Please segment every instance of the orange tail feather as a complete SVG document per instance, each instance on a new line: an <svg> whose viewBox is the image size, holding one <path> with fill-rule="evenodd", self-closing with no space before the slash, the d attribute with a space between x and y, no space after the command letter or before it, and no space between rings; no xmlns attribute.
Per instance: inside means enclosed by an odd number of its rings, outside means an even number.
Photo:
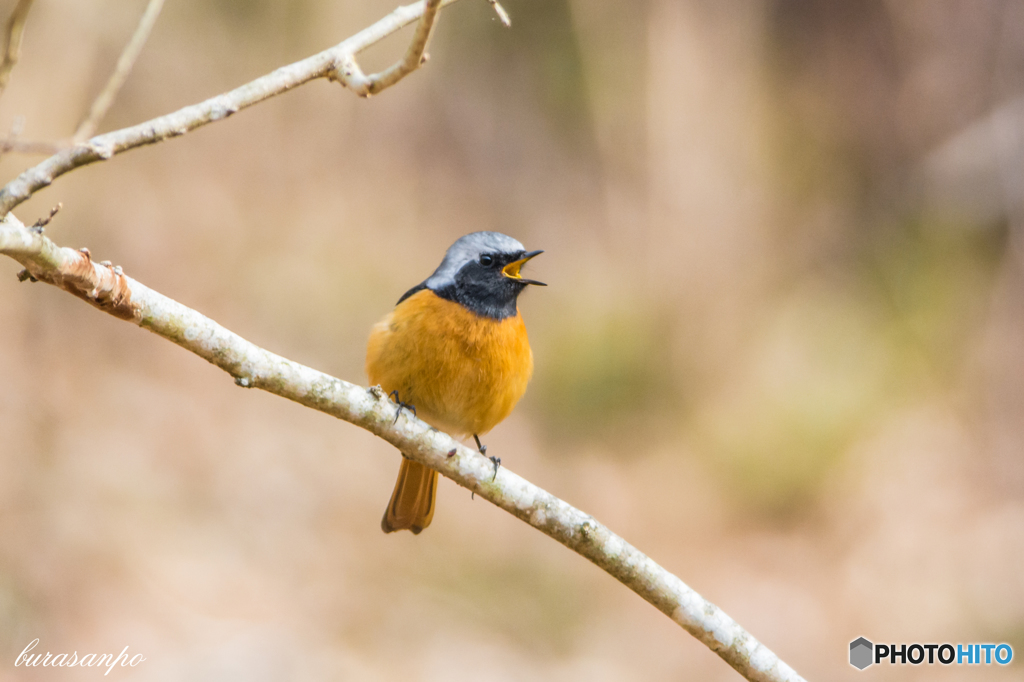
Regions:
<svg viewBox="0 0 1024 682"><path fill-rule="evenodd" d="M431 523L434 511L438 475L436 471L403 456L401 466L392 496L381 523L382 530L386 533L407 529L417 534Z"/></svg>

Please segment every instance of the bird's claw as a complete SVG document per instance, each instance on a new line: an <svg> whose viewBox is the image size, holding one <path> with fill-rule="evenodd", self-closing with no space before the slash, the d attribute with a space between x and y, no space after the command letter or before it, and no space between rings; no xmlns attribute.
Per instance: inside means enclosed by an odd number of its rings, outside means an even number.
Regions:
<svg viewBox="0 0 1024 682"><path fill-rule="evenodd" d="M492 477L492 481L496 479L497 472L502 460L495 456L488 457L494 466L494 476ZM481 443L478 436L475 433L473 436L479 451L481 455L486 456L487 447Z"/></svg>
<svg viewBox="0 0 1024 682"><path fill-rule="evenodd" d="M397 409L395 418L393 425L397 424L398 419L400 416L403 409L406 409L412 412L415 417L416 415L416 409L414 405L407 403L401 401L397 390L393 390L389 395L397 405Z"/></svg>

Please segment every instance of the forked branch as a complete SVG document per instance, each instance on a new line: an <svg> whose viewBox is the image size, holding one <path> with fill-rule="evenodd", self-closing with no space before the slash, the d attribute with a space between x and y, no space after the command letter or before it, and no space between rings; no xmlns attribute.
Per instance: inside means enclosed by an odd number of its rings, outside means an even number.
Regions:
<svg viewBox="0 0 1024 682"><path fill-rule="evenodd" d="M425 5L412 40L403 58L384 71L368 76L364 75L357 62L354 54L348 54L343 56L331 76L361 96L366 97L375 94L397 82L420 67L427 59L425 49L433 29L437 13L441 6L441 0L424 0Z"/></svg>
<svg viewBox="0 0 1024 682"><path fill-rule="evenodd" d="M64 174L79 167L107 159L131 149L182 135L210 123L222 120L241 110L315 79L327 77L337 78L337 67L356 54L423 16L427 5L426 0L399 7L386 17L335 46L298 62L285 66L231 91L140 124L94 137L62 150L21 174L0 190L0 217ZM396 65L394 73L377 91L395 83L408 73ZM443 7L458 0L430 0L431 4ZM421 31L417 30L413 43L420 39ZM409 51L399 64L405 64Z"/></svg>
<svg viewBox="0 0 1024 682"><path fill-rule="evenodd" d="M425 7L412 40L403 58L382 72L366 76L358 64L354 53L342 57L330 77L338 81L362 97L369 97L394 84L426 63L429 57L425 50L433 30L437 12L444 3L440 0L426 0ZM497 0L488 0L503 24L507 27L511 27L511 20L507 12Z"/></svg>

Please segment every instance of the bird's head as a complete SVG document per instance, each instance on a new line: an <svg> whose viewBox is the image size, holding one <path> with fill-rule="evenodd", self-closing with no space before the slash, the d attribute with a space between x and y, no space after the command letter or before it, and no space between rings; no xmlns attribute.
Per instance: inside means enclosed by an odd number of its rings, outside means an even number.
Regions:
<svg viewBox="0 0 1024 682"><path fill-rule="evenodd" d="M528 252L520 242L504 234L484 231L465 235L451 245L437 270L424 282L424 286L441 296L459 303L476 313L498 319L513 316L517 313L517 296L529 285L547 286L542 282L522 277L521 270L524 264L543 251Z"/></svg>

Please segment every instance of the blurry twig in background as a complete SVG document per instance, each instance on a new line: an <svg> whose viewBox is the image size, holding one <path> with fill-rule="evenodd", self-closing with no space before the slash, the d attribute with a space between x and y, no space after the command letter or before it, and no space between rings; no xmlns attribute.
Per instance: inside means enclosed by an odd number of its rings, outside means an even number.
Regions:
<svg viewBox="0 0 1024 682"><path fill-rule="evenodd" d="M118 59L114 70L105 86L93 103L88 113L79 125L73 136L74 142L80 142L92 136L126 80L150 33L162 8L164 0L150 0L134 33Z"/></svg>
<svg viewBox="0 0 1024 682"><path fill-rule="evenodd" d="M121 319L129 320L185 348L232 375L239 386L259 388L362 427L397 447L403 454L434 469L580 554L623 583L705 644L748 680L763 682L797 682L804 679L720 609L592 517L502 467L495 473L490 460L409 414L399 420L396 407L377 386L369 389L340 380L262 349L206 317L124 275L120 267L92 261L89 251L59 247L9 214L0 223L0 252L26 266L21 278L50 283Z"/></svg>
<svg viewBox="0 0 1024 682"><path fill-rule="evenodd" d="M384 71L368 76L364 75L355 59L354 52L343 56L331 78L338 81L362 97L368 97L396 83L410 73L414 71L427 61L428 57L425 50L434 26L437 13L441 5L441 0L424 0L425 5L412 40L403 58Z"/></svg>
<svg viewBox="0 0 1024 682"><path fill-rule="evenodd" d="M19 153L48 155L57 153L69 145L56 142L50 142L23 140L19 139L24 127L24 117L18 115L13 122L11 130L7 138L0 140L0 159L5 154L12 151Z"/></svg>
<svg viewBox="0 0 1024 682"><path fill-rule="evenodd" d="M94 137L63 150L22 173L0 190L0 217L63 174L81 166L109 159L122 152L144 145L155 143L184 134L209 123L222 120L243 109L315 79L326 77L337 78L338 68L345 60L423 16L426 9L426 1L400 6L389 15L334 47L295 63L283 67L231 91L140 124ZM431 0L441 8L458 0ZM414 42L421 36L418 29ZM402 73L390 85L406 74Z"/></svg>
<svg viewBox="0 0 1024 682"><path fill-rule="evenodd" d="M70 147L69 145L53 142L26 140L20 140L13 137L9 137L0 141L0 155L11 152L34 155L43 155L56 154Z"/></svg>
<svg viewBox="0 0 1024 682"><path fill-rule="evenodd" d="M6 30L7 40L3 60L0 64L0 93L1 95L8 82L12 71L20 56L20 50L26 19L32 4L33 0L19 0L8 21Z"/></svg>

